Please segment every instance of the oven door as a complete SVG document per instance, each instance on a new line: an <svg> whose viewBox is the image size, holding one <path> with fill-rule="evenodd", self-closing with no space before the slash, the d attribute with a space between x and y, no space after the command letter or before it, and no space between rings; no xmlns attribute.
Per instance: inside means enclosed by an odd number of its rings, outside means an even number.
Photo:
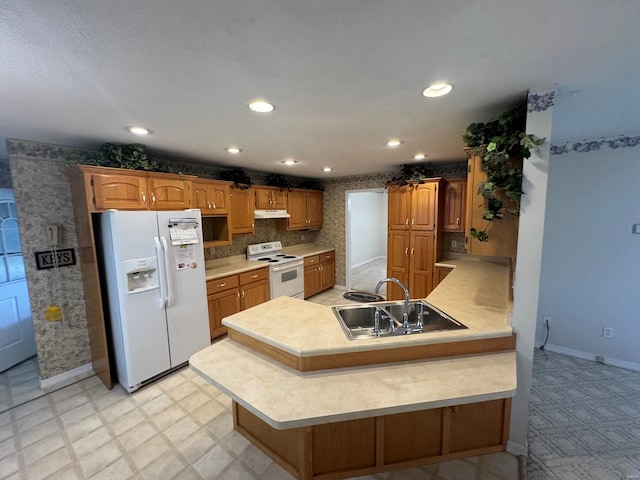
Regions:
<svg viewBox="0 0 640 480"><path fill-rule="evenodd" d="M270 277L270 292L271 299L281 296L289 296L299 298L304 298L304 260L294 261L279 265L271 266Z"/></svg>

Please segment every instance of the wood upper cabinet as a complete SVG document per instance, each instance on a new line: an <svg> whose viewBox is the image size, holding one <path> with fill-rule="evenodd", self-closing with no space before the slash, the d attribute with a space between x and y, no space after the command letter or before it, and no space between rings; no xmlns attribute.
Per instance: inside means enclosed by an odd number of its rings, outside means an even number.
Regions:
<svg viewBox="0 0 640 480"><path fill-rule="evenodd" d="M229 183L220 181L197 180L192 183L192 207L201 209L202 215L221 215L228 214L230 205Z"/></svg>
<svg viewBox="0 0 640 480"><path fill-rule="evenodd" d="M95 174L91 175L90 184L92 187L92 196L95 209L100 210L114 209L129 210L137 210L149 208L149 192L147 186L147 180L146 176L115 174Z"/></svg>
<svg viewBox="0 0 640 480"><path fill-rule="evenodd" d="M180 179L150 176L147 179L150 197L150 203L149 208L153 210L164 210L183 209L190 208L191 204L191 182Z"/></svg>
<svg viewBox="0 0 640 480"><path fill-rule="evenodd" d="M277 187L263 186L254 186L253 188L255 192L255 209L287 209L287 192Z"/></svg>
<svg viewBox="0 0 640 480"><path fill-rule="evenodd" d="M254 189L248 189L230 188L230 217L231 231L232 235L239 234L250 234L255 232L255 219L254 215L255 205L255 193Z"/></svg>
<svg viewBox="0 0 640 480"><path fill-rule="evenodd" d="M467 181L463 178L458 179L449 179L444 184L444 204L442 230L449 232L464 232L466 203L466 187Z"/></svg>
<svg viewBox="0 0 640 480"><path fill-rule="evenodd" d="M222 319L233 314L270 300L269 277L269 271L267 266L238 274L234 274L207 281L207 293L210 333L212 339L224 335L227 331L226 327L222 325Z"/></svg>
<svg viewBox="0 0 640 480"><path fill-rule="evenodd" d="M315 190L294 189L287 194L287 208L290 218L279 220L276 225L278 229L295 230L301 229L318 228L322 227L323 221L323 192Z"/></svg>
<svg viewBox="0 0 640 480"><path fill-rule="evenodd" d="M75 167L85 178L87 199L92 211L103 211L109 209L132 210L169 210L190 208L192 204L191 185L191 180L197 177L119 169L106 167L84 166Z"/></svg>
<svg viewBox="0 0 640 480"><path fill-rule="evenodd" d="M465 222L466 242L467 252L471 255L509 257L515 260L517 248L519 217L505 212L503 218L490 222L483 219L483 213L486 209L484 198L478 192L478 186L488 178L482 167L482 157L469 154L468 163L467 192L467 205ZM487 242L482 242L469 236L471 228L478 230L485 230L489 237ZM506 208L512 208L516 207L509 199L499 193L496 197L503 202ZM522 169L522 159L514 160L514 166Z"/></svg>
<svg viewBox="0 0 640 480"><path fill-rule="evenodd" d="M438 234L438 227L442 220L440 211L443 204L443 192L440 186L440 179L431 179L413 186L389 186L388 209L387 276L396 278L408 286L411 298L422 298L427 296L433 288L434 263L442 250L442 236ZM404 299L404 293L398 285L387 283L387 298L393 300Z"/></svg>

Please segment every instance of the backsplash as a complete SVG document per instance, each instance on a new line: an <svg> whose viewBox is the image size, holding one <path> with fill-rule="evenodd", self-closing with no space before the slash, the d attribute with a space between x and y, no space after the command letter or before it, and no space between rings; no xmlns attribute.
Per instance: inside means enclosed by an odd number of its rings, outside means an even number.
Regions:
<svg viewBox="0 0 640 480"><path fill-rule="evenodd" d="M308 230L292 231L276 230L276 219L265 219L255 221L255 233L247 235L235 235L232 239L232 245L205 249L205 259L209 260L231 256L240 255L245 255L247 245L281 240L283 247L307 243L315 243L319 235L319 230Z"/></svg>
<svg viewBox="0 0 640 480"><path fill-rule="evenodd" d="M0 188L11 188L12 186L10 170L9 161L8 159L0 159Z"/></svg>

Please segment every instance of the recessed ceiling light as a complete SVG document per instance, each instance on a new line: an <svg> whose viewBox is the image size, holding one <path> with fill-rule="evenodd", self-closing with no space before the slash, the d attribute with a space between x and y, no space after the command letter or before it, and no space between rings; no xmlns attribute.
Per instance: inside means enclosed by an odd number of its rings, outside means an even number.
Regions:
<svg viewBox="0 0 640 480"><path fill-rule="evenodd" d="M263 113L268 113L274 110L274 105L270 103L263 100L255 100L248 104L248 108L254 112Z"/></svg>
<svg viewBox="0 0 640 480"><path fill-rule="evenodd" d="M323 170L325 172L330 172L334 170L330 167L324 167Z"/></svg>
<svg viewBox="0 0 640 480"><path fill-rule="evenodd" d="M453 88L453 85L448 83L441 82L432 84L428 87L422 92L423 96L428 97L439 97L447 94L451 92Z"/></svg>
<svg viewBox="0 0 640 480"><path fill-rule="evenodd" d="M296 160L291 159L287 159L287 160L282 161L282 163L288 166L292 166L298 163Z"/></svg>
<svg viewBox="0 0 640 480"><path fill-rule="evenodd" d="M422 153L419 153L413 156L414 160L423 160L426 156L426 155Z"/></svg>
<svg viewBox="0 0 640 480"><path fill-rule="evenodd" d="M387 142L387 146L393 148L397 147L402 143L401 140L397 139L392 139Z"/></svg>
<svg viewBox="0 0 640 480"><path fill-rule="evenodd" d="M154 132L150 129L144 128L145 127L131 126L126 126L125 129L131 133L138 135L146 135L151 134Z"/></svg>
<svg viewBox="0 0 640 480"><path fill-rule="evenodd" d="M225 149L228 153L233 154L238 154L242 151L240 148L236 147L228 147Z"/></svg>

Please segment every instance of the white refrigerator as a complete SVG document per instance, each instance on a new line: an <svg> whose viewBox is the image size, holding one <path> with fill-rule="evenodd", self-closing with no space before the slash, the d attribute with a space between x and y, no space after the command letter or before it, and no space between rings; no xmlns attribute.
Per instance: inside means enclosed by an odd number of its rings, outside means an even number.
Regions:
<svg viewBox="0 0 640 480"><path fill-rule="evenodd" d="M106 211L100 218L104 274L106 278L110 324L119 382L128 392L132 392L157 376L186 362L192 354L210 345L201 221L200 210L179 211Z"/></svg>

